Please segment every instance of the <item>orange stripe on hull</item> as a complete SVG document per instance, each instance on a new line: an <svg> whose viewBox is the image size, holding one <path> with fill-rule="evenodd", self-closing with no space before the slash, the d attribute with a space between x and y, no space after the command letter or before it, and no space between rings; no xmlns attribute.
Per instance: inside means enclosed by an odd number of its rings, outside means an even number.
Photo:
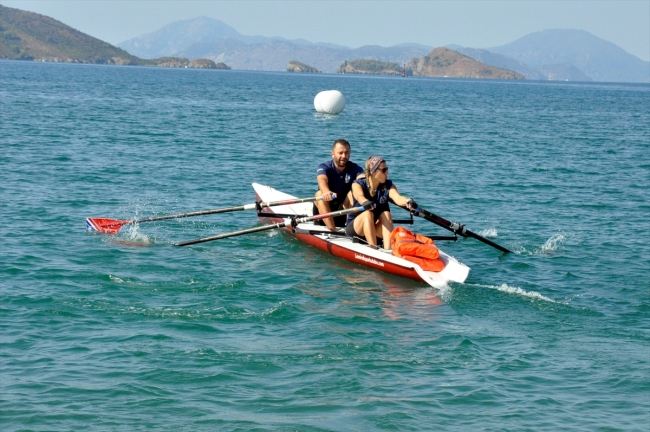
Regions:
<svg viewBox="0 0 650 432"><path fill-rule="evenodd" d="M418 275L417 271L412 268L405 267L347 249L310 234L300 233L294 233L291 228L285 226L284 230L297 238L304 243L332 255L363 266L373 268L386 273L414 280L420 282L426 282ZM282 222L283 218L263 217L259 219L264 223L270 224L275 223Z"/></svg>

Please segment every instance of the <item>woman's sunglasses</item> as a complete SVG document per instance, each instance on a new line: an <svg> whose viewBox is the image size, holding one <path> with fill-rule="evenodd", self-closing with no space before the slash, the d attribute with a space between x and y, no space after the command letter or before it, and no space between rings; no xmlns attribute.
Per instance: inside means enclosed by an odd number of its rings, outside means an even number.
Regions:
<svg viewBox="0 0 650 432"><path fill-rule="evenodd" d="M389 168L387 167L383 167L385 168L380 168L377 170L383 173L386 173L387 172Z"/></svg>

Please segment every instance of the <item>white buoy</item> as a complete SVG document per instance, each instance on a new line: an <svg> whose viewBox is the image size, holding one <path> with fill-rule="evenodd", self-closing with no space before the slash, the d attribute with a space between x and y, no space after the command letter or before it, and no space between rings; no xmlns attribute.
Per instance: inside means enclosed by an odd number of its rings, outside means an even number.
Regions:
<svg viewBox="0 0 650 432"><path fill-rule="evenodd" d="M332 114L339 114L345 107L346 102L342 93L337 90L329 90L320 92L317 94L314 100L314 107L319 113Z"/></svg>

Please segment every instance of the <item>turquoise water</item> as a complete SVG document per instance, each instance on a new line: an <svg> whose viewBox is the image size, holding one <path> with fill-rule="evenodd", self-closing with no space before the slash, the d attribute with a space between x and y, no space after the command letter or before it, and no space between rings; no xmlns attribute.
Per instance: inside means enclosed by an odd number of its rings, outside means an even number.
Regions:
<svg viewBox="0 0 650 432"><path fill-rule="evenodd" d="M0 430L17 430L505 430L649 430L650 408L650 85L634 85L385 78L0 62L0 236ZM86 233L84 219L90 215L126 219L246 204L255 200L250 182L265 183L302 198L314 194L316 165L328 159L331 142L341 136L351 141L353 161L362 162L370 153L385 156L398 189L428 209L515 251L507 256L471 238L439 246L472 268L468 281L439 290L360 267L316 251L282 233L264 232L179 249L171 243L257 226L254 211L127 226L115 237ZM337 88L347 97L347 107L340 116L316 115L312 105L315 94ZM422 219L413 228L425 234L448 234Z"/></svg>

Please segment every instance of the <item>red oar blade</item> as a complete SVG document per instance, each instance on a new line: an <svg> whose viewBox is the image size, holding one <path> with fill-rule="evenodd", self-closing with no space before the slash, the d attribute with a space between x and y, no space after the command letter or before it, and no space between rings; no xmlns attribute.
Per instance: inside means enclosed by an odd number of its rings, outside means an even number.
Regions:
<svg viewBox="0 0 650 432"><path fill-rule="evenodd" d="M87 218L86 221L88 231L92 231L109 234L117 234L122 226L134 222L130 220L120 220L105 218Z"/></svg>

